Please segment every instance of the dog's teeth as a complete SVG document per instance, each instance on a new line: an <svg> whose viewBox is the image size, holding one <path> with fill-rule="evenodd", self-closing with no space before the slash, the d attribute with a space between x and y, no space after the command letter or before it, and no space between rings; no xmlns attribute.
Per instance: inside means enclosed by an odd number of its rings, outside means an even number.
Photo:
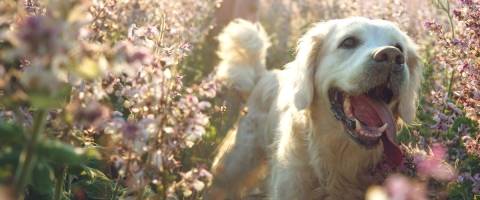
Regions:
<svg viewBox="0 0 480 200"><path fill-rule="evenodd" d="M361 130L359 131L360 135L365 136L367 136L364 130Z"/></svg>
<svg viewBox="0 0 480 200"><path fill-rule="evenodd" d="M345 96L345 99L343 105L343 109L346 115L351 118L352 116L353 118L353 115L351 111L351 105L350 98L347 96Z"/></svg>
<svg viewBox="0 0 480 200"><path fill-rule="evenodd" d="M355 119L355 130L359 132L363 130L362 127L361 122L357 119Z"/></svg>
<svg viewBox="0 0 480 200"><path fill-rule="evenodd" d="M385 131L386 131L387 127L388 127L388 123L385 123L384 125L379 128L378 129L379 132L382 133Z"/></svg>

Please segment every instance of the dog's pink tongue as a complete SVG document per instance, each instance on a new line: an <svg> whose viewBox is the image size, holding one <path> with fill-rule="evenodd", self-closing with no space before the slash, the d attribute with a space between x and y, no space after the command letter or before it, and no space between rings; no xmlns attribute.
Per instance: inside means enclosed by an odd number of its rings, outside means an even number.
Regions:
<svg viewBox="0 0 480 200"><path fill-rule="evenodd" d="M386 103L372 99L366 95L361 95L357 96L350 96L351 101L352 109L354 115L358 120L371 127L381 127L384 123L388 123L388 127L384 134L381 137L383 144L385 157L388 163L392 166L397 166L401 164L403 160L403 154L398 146L394 141L396 134L396 125L393 116Z"/></svg>

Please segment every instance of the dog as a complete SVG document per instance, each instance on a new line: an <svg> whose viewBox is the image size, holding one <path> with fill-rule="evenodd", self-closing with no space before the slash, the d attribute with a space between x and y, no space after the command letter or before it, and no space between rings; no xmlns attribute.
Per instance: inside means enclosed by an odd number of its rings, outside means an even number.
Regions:
<svg viewBox="0 0 480 200"><path fill-rule="evenodd" d="M268 36L261 25L238 19L231 22L218 37L219 45L218 54L221 59L215 77L221 81L243 101L247 110L240 118L237 125L228 133L220 147L212 165L213 181L206 195L206 199L241 199L256 186L266 190L267 199L282 200L300 200L317 199L342 200L363 199L367 188L372 183L366 174L382 162L394 167L403 164L403 154L395 140L396 131L400 125L414 121L417 104L417 93L421 80L422 68L415 43L393 23L384 20L353 17L317 23L299 39L295 58L281 70L266 70L266 54L270 44Z"/></svg>

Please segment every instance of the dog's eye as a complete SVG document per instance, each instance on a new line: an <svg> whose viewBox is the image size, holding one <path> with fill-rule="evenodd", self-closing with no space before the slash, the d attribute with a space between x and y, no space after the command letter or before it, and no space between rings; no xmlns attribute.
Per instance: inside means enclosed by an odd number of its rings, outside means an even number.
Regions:
<svg viewBox="0 0 480 200"><path fill-rule="evenodd" d="M353 37L349 37L345 39L340 43L339 48L350 49L357 47L359 43L359 40L357 38Z"/></svg>
<svg viewBox="0 0 480 200"><path fill-rule="evenodd" d="M395 47L401 51L402 52L403 52L403 48L401 44L398 43L393 46Z"/></svg>

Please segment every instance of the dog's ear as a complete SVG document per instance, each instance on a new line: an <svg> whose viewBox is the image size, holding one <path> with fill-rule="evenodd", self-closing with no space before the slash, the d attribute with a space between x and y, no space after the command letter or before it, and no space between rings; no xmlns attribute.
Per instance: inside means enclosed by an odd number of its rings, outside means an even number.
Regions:
<svg viewBox="0 0 480 200"><path fill-rule="evenodd" d="M292 76L293 82L292 87L294 105L299 110L304 109L310 105L314 94L314 78L315 70L319 62L323 45L325 41L325 38L329 30L328 22L325 22L314 25L316 26L310 30L299 40L297 48L297 54L294 61L287 67L292 69Z"/></svg>
<svg viewBox="0 0 480 200"><path fill-rule="evenodd" d="M423 73L421 60L418 54L416 49L416 45L410 40L408 42L407 55L408 75L406 81L404 82L405 86L401 90L401 95L399 99L399 104L398 109L399 115L405 123L411 123L415 118L418 101L418 94L421 82L422 74Z"/></svg>

